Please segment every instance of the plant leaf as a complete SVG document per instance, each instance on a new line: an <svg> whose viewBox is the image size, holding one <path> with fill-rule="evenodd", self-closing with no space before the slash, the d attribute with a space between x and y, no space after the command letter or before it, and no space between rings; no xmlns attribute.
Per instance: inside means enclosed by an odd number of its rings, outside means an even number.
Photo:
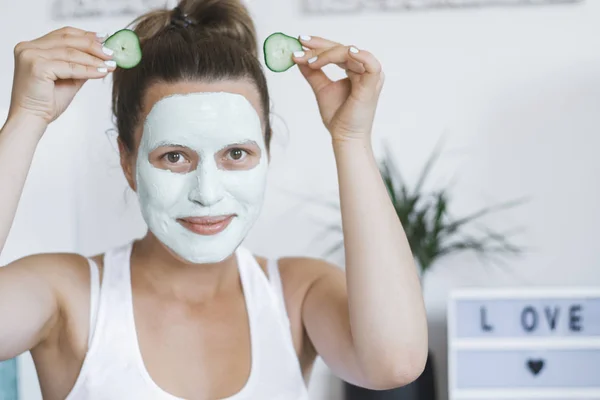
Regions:
<svg viewBox="0 0 600 400"><path fill-rule="evenodd" d="M433 151L430 155L427 161L415 186L413 193L417 193L421 192L423 186L433 166L439 157L441 150L443 146L443 141L440 139L436 144Z"/></svg>
<svg viewBox="0 0 600 400"><path fill-rule="evenodd" d="M411 189L395 166L390 152L391 146L384 146L385 156L379 165L380 174L398 218L402 224L412 252L423 271L427 271L438 259L453 253L472 251L480 258L504 255L518 255L524 250L510 241L509 235L483 228L472 234L468 234L462 229L489 214L514 207L523 203L523 199L482 208L461 218L452 218L449 213L450 187L430 192L423 189L429 175L441 153L442 145L439 141L420 174L415 187ZM319 243L331 234L340 236L336 243L327 250L327 256L336 254L344 247L342 227L340 221L326 226L326 230L315 237L315 241ZM337 202L311 198L303 194L303 200L316 202L339 213L340 207Z"/></svg>
<svg viewBox="0 0 600 400"><path fill-rule="evenodd" d="M485 216L498 211L514 207L523 203L523 200L517 200L508 202L489 207L483 208L467 216L454 221L446 226L444 230L446 234L450 234L454 233L462 226L466 224L474 221Z"/></svg>

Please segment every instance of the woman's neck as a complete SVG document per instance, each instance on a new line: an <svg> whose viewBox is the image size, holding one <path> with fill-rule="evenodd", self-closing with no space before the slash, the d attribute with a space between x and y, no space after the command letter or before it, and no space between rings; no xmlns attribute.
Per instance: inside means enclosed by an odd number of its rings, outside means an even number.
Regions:
<svg viewBox="0 0 600 400"><path fill-rule="evenodd" d="M221 262L208 264L193 264L178 257L165 247L150 231L145 237L134 242L131 257L132 273L138 274L151 289L165 295L174 297L179 300L188 302L201 303L208 302L218 296L239 290L240 284L236 256L232 255Z"/></svg>

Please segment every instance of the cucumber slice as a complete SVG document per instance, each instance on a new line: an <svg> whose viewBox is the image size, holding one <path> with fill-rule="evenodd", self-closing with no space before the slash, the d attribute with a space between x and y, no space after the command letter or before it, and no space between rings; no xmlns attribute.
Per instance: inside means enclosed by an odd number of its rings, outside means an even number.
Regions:
<svg viewBox="0 0 600 400"><path fill-rule="evenodd" d="M136 33L129 29L122 29L113 34L104 42L104 46L114 51L113 58L119 68L129 69L135 67L141 61L142 55L141 47L139 39Z"/></svg>
<svg viewBox="0 0 600 400"><path fill-rule="evenodd" d="M302 46L298 39L279 32L270 35L264 42L264 51L265 63L270 70L274 72L283 72L292 67L295 63L292 58L293 52L298 51L303 51Z"/></svg>

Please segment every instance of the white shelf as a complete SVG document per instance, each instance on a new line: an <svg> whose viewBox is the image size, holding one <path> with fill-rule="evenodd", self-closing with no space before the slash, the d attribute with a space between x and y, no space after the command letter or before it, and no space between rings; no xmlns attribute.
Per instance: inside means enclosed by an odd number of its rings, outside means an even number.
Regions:
<svg viewBox="0 0 600 400"><path fill-rule="evenodd" d="M510 349L537 350L546 349L550 350L563 349L600 349L600 338L585 337L587 338L519 338L511 339L507 338L489 339L456 339L449 342L449 350L469 349L492 350ZM600 371L599 373L599 381L600 379Z"/></svg>

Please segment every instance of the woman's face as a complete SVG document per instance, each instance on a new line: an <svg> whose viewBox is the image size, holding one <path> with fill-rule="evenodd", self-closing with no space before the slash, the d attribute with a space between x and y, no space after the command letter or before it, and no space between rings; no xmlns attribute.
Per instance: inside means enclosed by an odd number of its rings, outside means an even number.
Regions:
<svg viewBox="0 0 600 400"><path fill-rule="evenodd" d="M150 87L144 99L142 122L136 133L136 153L121 159L131 186L137 192L143 216L151 232L176 255L192 263L212 263L221 261L230 256L243 240L259 215L263 200L267 176L268 156L264 139L264 122L261 118L260 96L252 84L244 81L225 81L211 84L199 83L156 84Z"/></svg>

